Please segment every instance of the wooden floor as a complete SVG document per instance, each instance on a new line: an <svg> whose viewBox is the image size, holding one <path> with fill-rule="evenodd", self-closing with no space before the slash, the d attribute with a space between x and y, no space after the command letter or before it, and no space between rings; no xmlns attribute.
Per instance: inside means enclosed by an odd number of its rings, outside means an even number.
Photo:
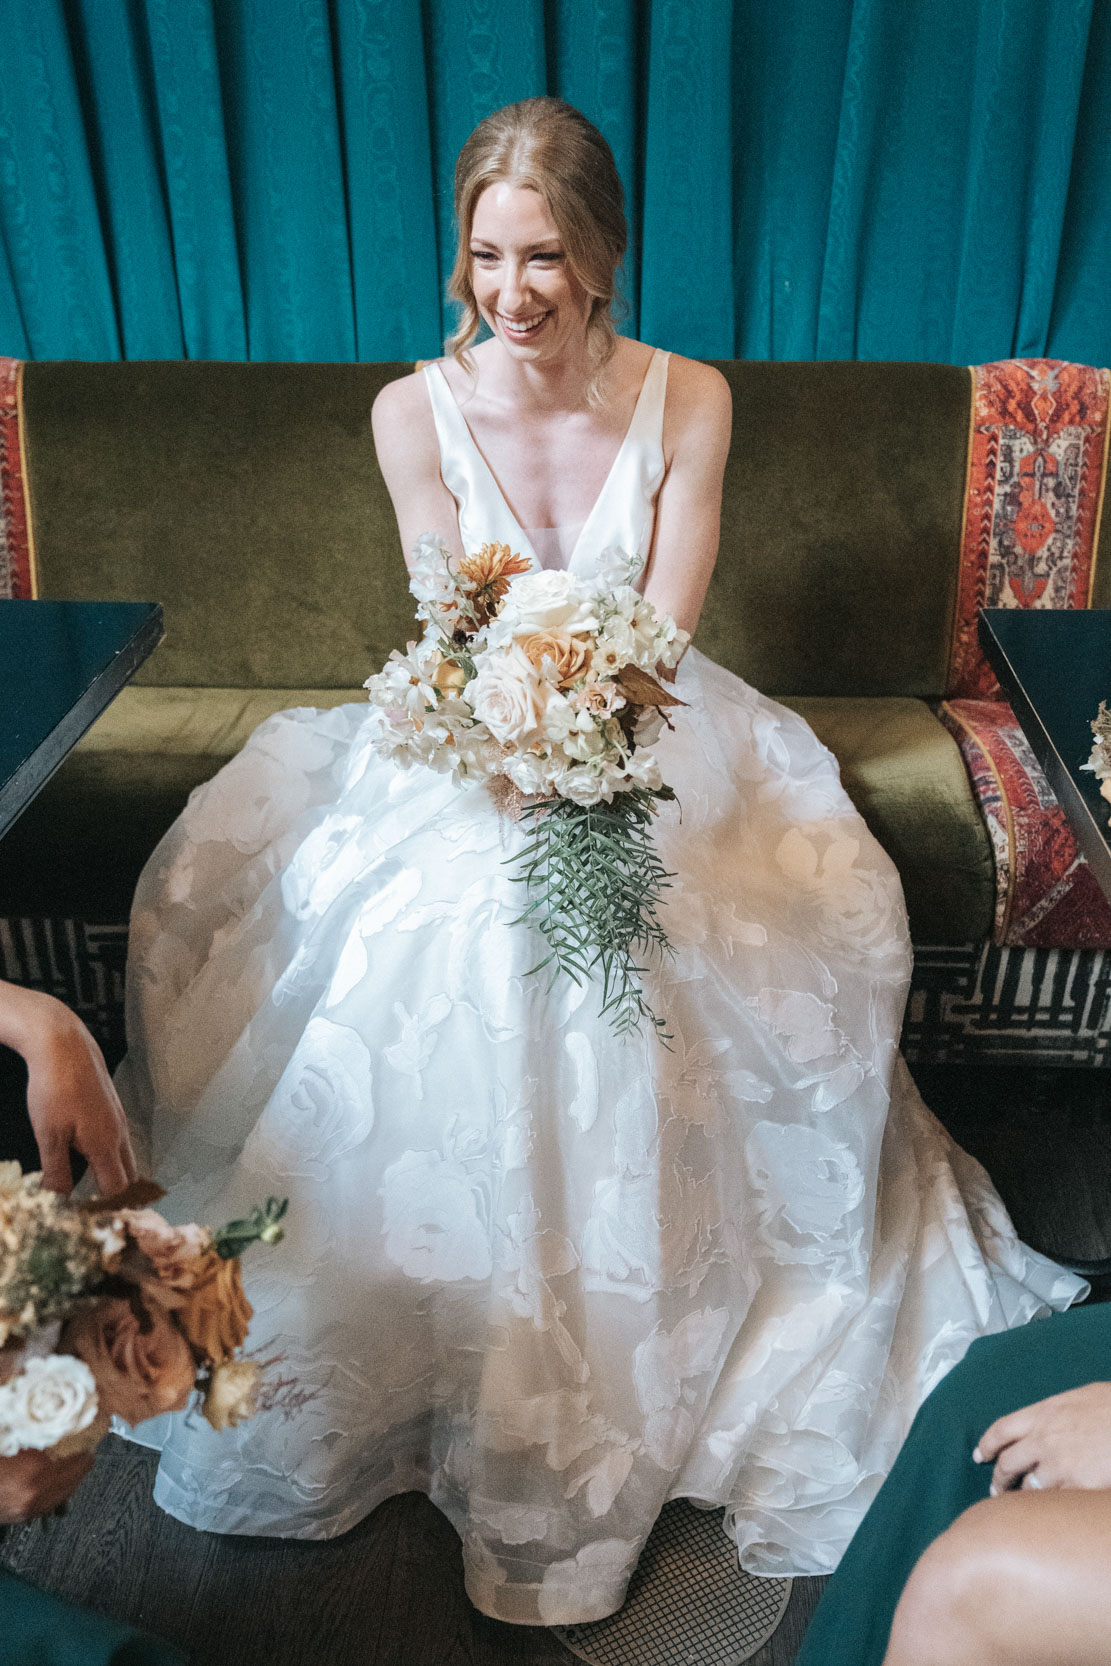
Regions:
<svg viewBox="0 0 1111 1666"><path fill-rule="evenodd" d="M345 1537L323 1544L198 1534L161 1513L150 1500L155 1455L111 1438L64 1519L10 1530L0 1547L0 1561L44 1587L153 1629L186 1650L195 1666L517 1666L568 1666L574 1659L547 1631L502 1625L479 1616L465 1597L458 1540L449 1524L426 1500L413 1493L387 1502ZM924 1095L960 1141L988 1166L1026 1240L1065 1259L1091 1260L1111 1254L1111 1073L1080 1071L961 1070L937 1066L916 1072ZM752 1666L791 1666L824 1580L797 1580L784 1622Z"/></svg>

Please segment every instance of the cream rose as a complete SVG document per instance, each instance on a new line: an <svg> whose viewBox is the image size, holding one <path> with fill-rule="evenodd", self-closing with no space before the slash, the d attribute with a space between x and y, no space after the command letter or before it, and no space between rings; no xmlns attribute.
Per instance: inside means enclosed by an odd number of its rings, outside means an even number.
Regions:
<svg viewBox="0 0 1111 1666"><path fill-rule="evenodd" d="M497 619L498 632L508 629L516 636L526 631L561 630L570 634L592 632L598 628L596 599L592 595L583 593L580 581L567 572L553 569L521 575L510 587Z"/></svg>
<svg viewBox="0 0 1111 1666"><path fill-rule="evenodd" d="M261 1372L256 1362L229 1360L215 1367L206 1387L201 1408L203 1415L214 1430L219 1431L254 1416L258 1409Z"/></svg>
<svg viewBox="0 0 1111 1666"><path fill-rule="evenodd" d="M45 1451L66 1443L67 1453L82 1449L81 1436L91 1431L94 1446L104 1430L98 1425L98 1393L93 1373L82 1360L66 1353L29 1359L20 1372L0 1388L0 1456L11 1457L26 1449Z"/></svg>
<svg viewBox="0 0 1111 1666"><path fill-rule="evenodd" d="M548 699L548 685L541 680L532 664L519 647L513 646L501 652L492 652L483 660L478 674L468 686L467 697L476 716L501 743L509 745L527 745L538 733Z"/></svg>
<svg viewBox="0 0 1111 1666"><path fill-rule="evenodd" d="M96 1381L97 1392L103 1409L134 1425L162 1413L184 1409L196 1379L196 1367L189 1345L169 1314L157 1306L137 1311L130 1300L109 1296L69 1320L63 1332L63 1343L85 1362Z"/></svg>

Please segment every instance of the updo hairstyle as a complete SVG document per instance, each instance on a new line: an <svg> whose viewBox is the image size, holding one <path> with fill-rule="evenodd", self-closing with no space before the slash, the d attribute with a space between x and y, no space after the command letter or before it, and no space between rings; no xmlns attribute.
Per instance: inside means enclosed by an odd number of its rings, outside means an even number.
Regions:
<svg viewBox="0 0 1111 1666"><path fill-rule="evenodd" d="M552 97L535 97L505 106L491 114L476 127L460 151L455 168L454 195L458 237L457 255L447 292L463 308L459 324L445 345L464 369L474 374L469 352L482 323L472 284L471 240L475 207L483 191L497 182L535 189L546 203L559 234L570 269L593 301L587 324L587 346L592 370L586 397L593 406L599 403L602 374L616 347L616 334L612 309L616 294L615 274L625 252L627 239L623 189L610 147L598 129L570 104Z"/></svg>

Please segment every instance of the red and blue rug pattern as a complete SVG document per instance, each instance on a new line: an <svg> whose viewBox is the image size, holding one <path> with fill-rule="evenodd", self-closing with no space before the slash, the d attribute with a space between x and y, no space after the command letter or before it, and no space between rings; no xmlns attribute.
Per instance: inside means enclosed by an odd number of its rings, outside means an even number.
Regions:
<svg viewBox="0 0 1111 1666"><path fill-rule="evenodd" d="M23 361L0 356L0 598L29 599L34 593L28 516L20 437L20 387Z"/></svg>

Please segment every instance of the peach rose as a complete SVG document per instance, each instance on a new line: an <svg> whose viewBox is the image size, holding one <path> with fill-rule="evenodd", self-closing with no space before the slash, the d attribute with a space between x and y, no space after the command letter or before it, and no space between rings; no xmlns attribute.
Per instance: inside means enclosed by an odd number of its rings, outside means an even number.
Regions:
<svg viewBox="0 0 1111 1666"><path fill-rule="evenodd" d="M258 1409L261 1372L257 1362L244 1360L230 1360L216 1366L205 1389L201 1410L211 1427L218 1432L229 1426L234 1427L241 1421L254 1416Z"/></svg>
<svg viewBox="0 0 1111 1666"><path fill-rule="evenodd" d="M117 1218L128 1236L153 1265L158 1280L178 1289L189 1288L211 1241L211 1235L207 1229L198 1225L171 1226L154 1209L122 1210Z"/></svg>
<svg viewBox="0 0 1111 1666"><path fill-rule="evenodd" d="M434 686L442 693L457 692L465 686L467 678L465 669L453 659L443 658L437 667L433 679Z"/></svg>
<svg viewBox="0 0 1111 1666"><path fill-rule="evenodd" d="M63 1346L87 1364L96 1382L101 1409L135 1425L153 1416L184 1409L195 1383L196 1366L188 1343L169 1314L157 1306L150 1310L121 1297L107 1297L69 1319L63 1333Z"/></svg>
<svg viewBox="0 0 1111 1666"><path fill-rule="evenodd" d="M550 629L536 631L517 639L520 647L537 670L543 670L544 660L550 660L554 668L557 686L566 687L583 674L589 662L589 649L568 633L560 630Z"/></svg>

